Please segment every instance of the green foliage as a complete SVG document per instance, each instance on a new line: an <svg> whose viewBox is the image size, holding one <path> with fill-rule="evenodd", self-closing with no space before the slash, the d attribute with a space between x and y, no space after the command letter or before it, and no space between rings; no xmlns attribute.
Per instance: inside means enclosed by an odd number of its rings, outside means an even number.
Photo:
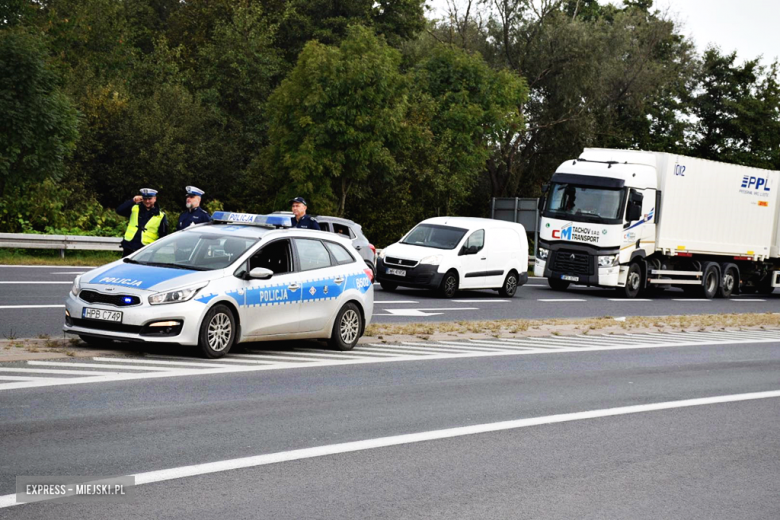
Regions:
<svg viewBox="0 0 780 520"><path fill-rule="evenodd" d="M3 122L0 126L0 197L12 187L49 178L58 178L63 170L63 161L72 151L78 136L77 127L77 112L70 101L59 88L57 76L46 63L47 55L42 39L21 28L0 30L0 112Z"/></svg>

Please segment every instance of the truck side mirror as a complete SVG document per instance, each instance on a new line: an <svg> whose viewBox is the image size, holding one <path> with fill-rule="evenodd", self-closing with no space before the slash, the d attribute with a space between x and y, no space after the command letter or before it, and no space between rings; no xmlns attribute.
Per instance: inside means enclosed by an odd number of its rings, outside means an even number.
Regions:
<svg viewBox="0 0 780 520"><path fill-rule="evenodd" d="M631 191L630 201L633 203L641 206L641 205L643 201L643 194L640 193L635 191Z"/></svg>
<svg viewBox="0 0 780 520"><path fill-rule="evenodd" d="M545 204L545 197L541 197L539 198L538 199L538 204L537 202L538 211L541 212L543 211Z"/></svg>
<svg viewBox="0 0 780 520"><path fill-rule="evenodd" d="M628 205L626 213L626 220L629 222L635 221L640 219L641 215L641 205L637 204L632 201Z"/></svg>
<svg viewBox="0 0 780 520"><path fill-rule="evenodd" d="M544 183L543 185L542 183L541 189L542 193L547 193L549 189L550 186L549 183Z"/></svg>

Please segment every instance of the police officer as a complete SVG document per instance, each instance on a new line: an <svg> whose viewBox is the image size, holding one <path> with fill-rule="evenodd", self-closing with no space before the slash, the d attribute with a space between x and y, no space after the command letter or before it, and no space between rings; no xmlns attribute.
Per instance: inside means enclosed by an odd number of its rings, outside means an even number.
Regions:
<svg viewBox="0 0 780 520"><path fill-rule="evenodd" d="M211 221L211 215L200 207L204 191L194 186L186 186L186 206L187 210L180 215L176 229L178 231L193 225L205 223Z"/></svg>
<svg viewBox="0 0 780 520"><path fill-rule="evenodd" d="M306 214L307 208L307 203L303 197L296 197L290 201L292 207L293 217L291 217L292 227L299 228L321 230L321 229L317 221Z"/></svg>
<svg viewBox="0 0 780 520"><path fill-rule="evenodd" d="M168 224L166 215L161 210L157 204L157 190L145 188L140 190L140 194L120 205L115 211L120 215L129 218L128 226L121 244L123 251L123 257L128 256L143 247L168 234Z"/></svg>

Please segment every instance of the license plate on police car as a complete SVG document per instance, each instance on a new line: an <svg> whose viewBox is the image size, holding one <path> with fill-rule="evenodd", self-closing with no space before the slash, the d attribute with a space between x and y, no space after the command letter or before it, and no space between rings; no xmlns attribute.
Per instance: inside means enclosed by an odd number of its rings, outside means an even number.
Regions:
<svg viewBox="0 0 780 520"><path fill-rule="evenodd" d="M401 269L386 268L386 274L391 275L399 276L403 277L406 276L406 271Z"/></svg>
<svg viewBox="0 0 780 520"><path fill-rule="evenodd" d="M577 282L579 281L579 277L578 276L562 275L561 274L561 279L567 281Z"/></svg>
<svg viewBox="0 0 780 520"><path fill-rule="evenodd" d="M81 316L85 319L99 320L103 321L120 322L122 321L122 312L118 311L97 309L95 308L84 308Z"/></svg>

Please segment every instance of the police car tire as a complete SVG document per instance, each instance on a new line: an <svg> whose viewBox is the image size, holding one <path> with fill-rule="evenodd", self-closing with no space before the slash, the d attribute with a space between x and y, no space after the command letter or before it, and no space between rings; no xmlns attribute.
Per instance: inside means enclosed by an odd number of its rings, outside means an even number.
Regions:
<svg viewBox="0 0 780 520"><path fill-rule="evenodd" d="M232 311L226 306L221 304L217 304L206 314L201 324L198 344L204 357L213 359L221 357L227 354L230 350L235 341L236 333L236 321ZM227 343L221 350L215 350L209 343L209 331L210 325L223 331L229 322L229 327Z"/></svg>
<svg viewBox="0 0 780 520"><path fill-rule="evenodd" d="M333 327L330 339L328 341L329 346L336 350L345 351L352 350L357 343L363 332L364 327L362 315L359 308L355 303L349 302L343 306L337 315Z"/></svg>

